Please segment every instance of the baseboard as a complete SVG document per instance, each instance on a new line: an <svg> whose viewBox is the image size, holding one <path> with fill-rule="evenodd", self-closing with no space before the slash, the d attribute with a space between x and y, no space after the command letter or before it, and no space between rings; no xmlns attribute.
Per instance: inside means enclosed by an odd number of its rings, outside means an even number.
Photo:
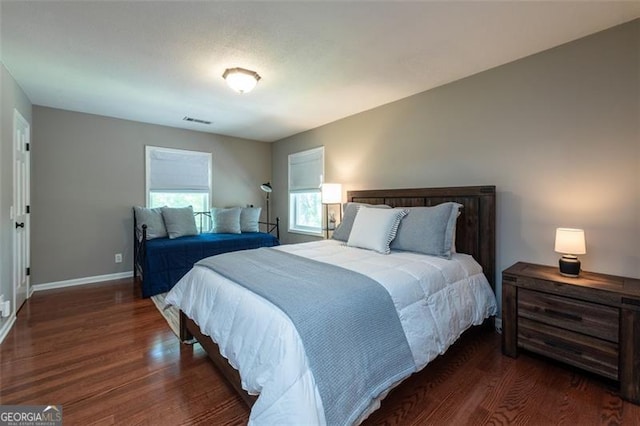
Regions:
<svg viewBox="0 0 640 426"><path fill-rule="evenodd" d="M12 314L4 324L0 328L0 344L2 343L10 331L16 320L16 315Z"/></svg>
<svg viewBox="0 0 640 426"><path fill-rule="evenodd" d="M39 291L62 288L81 285L90 284L133 277L133 271L88 277L74 279L54 282L32 285L31 287L34 292Z"/></svg>
<svg viewBox="0 0 640 426"><path fill-rule="evenodd" d="M496 317L495 320L495 327L497 333L502 334L502 319Z"/></svg>

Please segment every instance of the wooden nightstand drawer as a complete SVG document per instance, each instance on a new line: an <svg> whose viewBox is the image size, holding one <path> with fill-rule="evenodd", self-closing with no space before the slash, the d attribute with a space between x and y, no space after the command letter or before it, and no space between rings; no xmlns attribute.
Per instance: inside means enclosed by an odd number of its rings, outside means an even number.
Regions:
<svg viewBox="0 0 640 426"><path fill-rule="evenodd" d="M620 305L620 295L604 290L607 286L599 282L597 283L604 289L581 286L569 285L563 281L552 281L548 279L544 279L527 277L517 277L517 285L522 288L533 290L538 290L557 295L561 297L569 297L602 304L615 305Z"/></svg>
<svg viewBox="0 0 640 426"><path fill-rule="evenodd" d="M526 289L520 289L518 296L518 316L544 323L553 326L563 328L616 343L619 339L619 309L603 305L570 298L557 296L541 292L533 291Z"/></svg>
<svg viewBox="0 0 640 426"><path fill-rule="evenodd" d="M618 345L568 330L543 324L520 317L518 327L518 345L524 348L576 366L618 381Z"/></svg>

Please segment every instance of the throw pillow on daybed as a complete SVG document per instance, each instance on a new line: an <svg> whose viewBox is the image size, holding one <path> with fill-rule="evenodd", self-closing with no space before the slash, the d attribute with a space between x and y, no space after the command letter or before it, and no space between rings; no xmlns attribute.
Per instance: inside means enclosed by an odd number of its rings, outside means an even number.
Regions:
<svg viewBox="0 0 640 426"><path fill-rule="evenodd" d="M142 235L142 224L147 226L146 236L148 240L158 238L162 238L167 237L167 229L166 229L162 213L162 208L148 208L136 206L134 208L134 212L136 220L136 227L141 237Z"/></svg>
<svg viewBox="0 0 640 426"><path fill-rule="evenodd" d="M241 232L259 232L259 220L261 211L261 207L247 207L241 209L239 221L240 223Z"/></svg>
<svg viewBox="0 0 640 426"><path fill-rule="evenodd" d="M232 208L211 208L211 215L212 224L211 233L230 233L237 234L241 233L240 219L241 209L240 207L236 207Z"/></svg>
<svg viewBox="0 0 640 426"><path fill-rule="evenodd" d="M162 214L169 238L172 239L184 236L198 235L198 230L196 225L192 206L187 207L178 208L162 207Z"/></svg>

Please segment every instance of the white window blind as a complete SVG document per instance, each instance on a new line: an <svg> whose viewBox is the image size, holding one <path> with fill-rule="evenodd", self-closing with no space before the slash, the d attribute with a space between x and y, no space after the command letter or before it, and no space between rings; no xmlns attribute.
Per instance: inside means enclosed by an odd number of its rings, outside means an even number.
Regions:
<svg viewBox="0 0 640 426"><path fill-rule="evenodd" d="M205 191L209 192L210 184L211 153L181 150L147 146L147 155L148 191Z"/></svg>
<svg viewBox="0 0 640 426"><path fill-rule="evenodd" d="M165 206L174 207L182 207L191 206L195 212L208 212L210 208L211 193L212 153L146 146L145 150L146 158L146 186L147 206L152 208ZM197 225L202 230L209 229L208 217L198 213Z"/></svg>
<svg viewBox="0 0 640 426"><path fill-rule="evenodd" d="M289 191L312 190L319 190L322 183L323 169L324 147L321 147L289 155Z"/></svg>
<svg viewBox="0 0 640 426"><path fill-rule="evenodd" d="M289 185L289 231L313 235L322 235L322 228L321 197L320 186L323 180L324 164L324 147L317 148L288 155Z"/></svg>

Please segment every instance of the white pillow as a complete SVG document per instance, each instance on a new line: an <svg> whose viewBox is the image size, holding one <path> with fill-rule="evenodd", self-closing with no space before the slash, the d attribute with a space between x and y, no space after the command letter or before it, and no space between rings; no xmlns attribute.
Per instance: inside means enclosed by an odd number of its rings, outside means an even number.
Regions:
<svg viewBox="0 0 640 426"><path fill-rule="evenodd" d="M348 246L356 247L373 250L382 254L390 254L390 242L395 238L399 224L402 218L407 215L408 211L403 209L384 209L372 208L361 206L358 210L347 243Z"/></svg>
<svg viewBox="0 0 640 426"><path fill-rule="evenodd" d="M373 208L381 208L390 209L391 207L387 205L373 205L361 203L349 202L344 204L344 212L340 223L332 234L332 239L347 242L349 238L358 209L362 206L365 206Z"/></svg>

